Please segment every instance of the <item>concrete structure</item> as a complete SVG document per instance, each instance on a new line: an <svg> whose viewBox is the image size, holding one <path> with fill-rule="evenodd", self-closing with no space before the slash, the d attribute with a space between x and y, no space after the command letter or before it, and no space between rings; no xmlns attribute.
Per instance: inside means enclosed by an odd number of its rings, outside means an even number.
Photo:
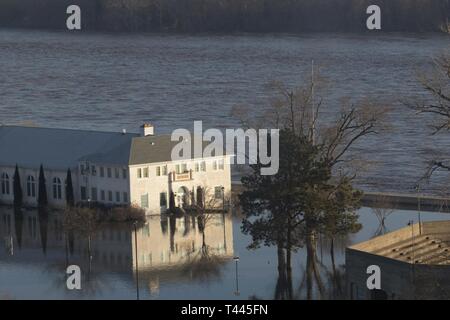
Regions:
<svg viewBox="0 0 450 320"><path fill-rule="evenodd" d="M0 126L0 203L9 204L13 203L13 178L16 164L18 165L25 205L32 207L37 205L39 166L44 166L49 204L54 207L64 207L66 202L65 183L68 169L71 169L75 201L99 203L109 206L120 205L134 205L144 208L148 214L160 214L167 210L170 194L174 193L176 206L185 208L195 204L198 190L202 190L205 198L211 198L217 207L223 207L223 199L228 199L231 191L231 180L229 156L222 156L176 161L171 161L171 150L179 142L171 142L171 135L154 135L153 125L144 124L141 135L123 132L104 132L13 126Z"/></svg>
<svg viewBox="0 0 450 320"><path fill-rule="evenodd" d="M450 212L450 198L446 197L441 197L424 194L409 194L390 192L364 192L361 205L369 207L382 207L412 210L436 211L441 212Z"/></svg>
<svg viewBox="0 0 450 320"><path fill-rule="evenodd" d="M448 275L450 271L450 221L435 221L411 225L398 230L352 246L346 249L346 270L348 297L352 299L372 299L374 292L367 289L366 283L369 276L366 269L371 265L376 265L380 267L381 273L381 288L380 292L388 299L450 299L450 279Z"/></svg>

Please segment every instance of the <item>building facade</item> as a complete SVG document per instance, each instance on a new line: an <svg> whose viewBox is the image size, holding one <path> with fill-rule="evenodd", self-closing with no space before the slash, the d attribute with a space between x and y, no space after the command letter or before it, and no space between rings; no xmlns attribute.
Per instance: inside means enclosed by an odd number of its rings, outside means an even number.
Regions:
<svg viewBox="0 0 450 320"><path fill-rule="evenodd" d="M153 126L145 124L141 134L43 128L12 126L0 126L0 204L12 204L14 200L14 177L16 164L19 172L24 206L37 207L39 171L41 164L44 169L49 206L63 208L66 204L66 180L70 168L75 201L82 202L99 203L107 206L132 205L145 209L148 214L162 214L168 209L172 192L177 207L186 208L196 204L200 190L203 194L204 201L215 207L222 207L229 198L231 190L231 177L229 156L225 155L198 159L193 158L180 161L171 161L171 151L177 142L171 142L171 135L154 135Z"/></svg>

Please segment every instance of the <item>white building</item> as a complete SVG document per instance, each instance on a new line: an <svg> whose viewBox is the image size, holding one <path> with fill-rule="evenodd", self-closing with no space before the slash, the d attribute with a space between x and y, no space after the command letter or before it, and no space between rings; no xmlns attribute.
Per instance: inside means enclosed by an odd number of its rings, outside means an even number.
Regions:
<svg viewBox="0 0 450 320"><path fill-rule="evenodd" d="M110 206L119 205L134 205L144 208L148 214L159 214L167 211L172 191L174 194L176 207L188 207L196 203L198 190L202 189L203 197L221 208L223 199L227 199L231 191L231 176L228 156L223 156L177 161L171 161L171 151L177 142L172 142L170 135L154 135L153 127L147 124L143 126L142 134L89 131L15 126L0 126L0 203L13 204L13 180L16 163L19 169L24 205L32 207L37 205L39 168L43 164L49 205L55 207L64 207L66 203L65 184L68 169L71 169L75 201L98 203Z"/></svg>

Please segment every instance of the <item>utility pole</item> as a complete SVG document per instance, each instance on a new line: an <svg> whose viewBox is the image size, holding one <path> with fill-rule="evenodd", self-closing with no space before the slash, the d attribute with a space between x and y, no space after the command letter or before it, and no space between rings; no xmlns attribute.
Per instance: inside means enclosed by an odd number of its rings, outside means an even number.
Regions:
<svg viewBox="0 0 450 320"><path fill-rule="evenodd" d="M138 301L140 299L139 288L139 275L138 258L138 254L137 235L137 221L136 221L132 224L134 224L134 228L135 244L135 256L136 262L135 260L136 268L136 295Z"/></svg>
<svg viewBox="0 0 450 320"><path fill-rule="evenodd" d="M419 235L422 235L422 231L421 216L421 199L420 190L420 186L421 185L417 184L416 189L417 189L418 203L418 213L419 231Z"/></svg>
<svg viewBox="0 0 450 320"><path fill-rule="evenodd" d="M409 225L411 226L411 231L412 249L412 261L411 265L412 273L412 282L414 286L415 276L415 249L414 228L414 221L410 220L408 224Z"/></svg>
<svg viewBox="0 0 450 320"><path fill-rule="evenodd" d="M312 60L311 65L311 139L313 146L315 143L315 100L314 98L315 92L314 69L314 60Z"/></svg>
<svg viewBox="0 0 450 320"><path fill-rule="evenodd" d="M238 296L240 295L239 289L238 272L238 268L239 256L234 256L233 259L235 262L235 274L236 288L235 295Z"/></svg>

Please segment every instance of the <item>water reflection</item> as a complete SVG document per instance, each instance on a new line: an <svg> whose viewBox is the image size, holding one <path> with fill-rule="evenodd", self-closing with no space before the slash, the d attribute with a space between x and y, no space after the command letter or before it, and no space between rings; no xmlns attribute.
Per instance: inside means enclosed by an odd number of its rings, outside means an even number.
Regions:
<svg viewBox="0 0 450 320"><path fill-rule="evenodd" d="M371 239L379 226L379 220L371 208L363 208L358 211L363 228L356 235L335 238L333 244L325 237L318 237L315 249L308 252L304 246L292 255L292 269L286 268L286 253L274 247L262 247L256 251L245 249L252 239L240 232L242 220L238 217L216 215L199 223L197 215L150 217L137 232L138 261L135 257L134 228L132 224L102 224L91 236L92 261L89 258L87 236L76 233L70 235L64 228L61 215L55 212L49 212L47 227L47 250L44 256L38 212L26 210L16 212L11 208L0 207L0 298L91 299L136 299L136 262L138 267L140 299L246 299L253 298L276 299L334 299L347 298L345 266L345 248L350 245ZM81 292L68 291L65 286L65 267L74 263L80 266L84 275ZM396 210L385 221L386 229L395 230L406 226L407 222L416 216L417 212ZM450 219L450 215L424 212L422 216L424 221ZM238 285L239 295L236 295L236 263L238 267ZM233 256L239 256L238 264L233 260Z"/></svg>
<svg viewBox="0 0 450 320"><path fill-rule="evenodd" d="M0 207L0 268L3 263L13 267L44 265L42 270L51 281L53 287L66 292L63 294L72 294L65 291L66 267L72 264L80 265L82 272L82 291L73 294L76 299L86 295L100 295L110 287L109 280L104 276L112 273L130 279L139 279L139 287L153 297L158 295L161 278L169 282L175 281L206 282L221 277L221 269L233 256L233 229L230 216L221 214L150 217L135 230L131 223L103 223L91 230L65 228L62 212L53 211L16 209Z"/></svg>

